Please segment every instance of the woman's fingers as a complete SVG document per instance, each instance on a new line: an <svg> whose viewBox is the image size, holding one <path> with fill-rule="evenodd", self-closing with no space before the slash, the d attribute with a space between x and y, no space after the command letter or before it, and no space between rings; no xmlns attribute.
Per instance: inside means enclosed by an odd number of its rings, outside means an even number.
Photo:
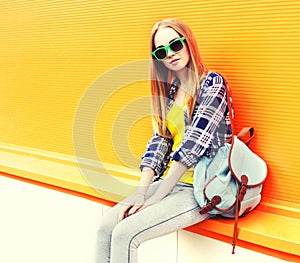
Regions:
<svg viewBox="0 0 300 263"><path fill-rule="evenodd" d="M127 204L122 206L119 215L119 221L123 220L124 219L128 216L132 215L137 212L139 211L139 210L143 205L145 200L145 196L142 194L137 193L132 196L131 201Z"/></svg>
<svg viewBox="0 0 300 263"><path fill-rule="evenodd" d="M129 210L128 215L129 216L137 212L138 210L139 212L139 208L143 205L139 204L141 205L135 205Z"/></svg>
<svg viewBox="0 0 300 263"><path fill-rule="evenodd" d="M141 205L133 205L135 206L129 205L131 206L123 206L121 210L120 209L119 220L120 221L126 218L127 217L132 215L139 211L139 209L143 206Z"/></svg>
<svg viewBox="0 0 300 263"><path fill-rule="evenodd" d="M131 208L132 208L132 205L123 205L120 210L119 217L119 222L121 221L128 216L128 213Z"/></svg>

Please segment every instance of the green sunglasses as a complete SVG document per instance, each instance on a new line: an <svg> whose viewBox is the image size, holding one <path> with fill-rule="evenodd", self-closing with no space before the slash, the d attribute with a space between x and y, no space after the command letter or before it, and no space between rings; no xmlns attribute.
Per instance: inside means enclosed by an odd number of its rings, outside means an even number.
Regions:
<svg viewBox="0 0 300 263"><path fill-rule="evenodd" d="M184 43L185 37L181 37L181 38L176 39L169 43L168 45L160 47L153 51L152 54L155 58L155 59L160 60L165 60L168 55L168 51L169 49L174 52L178 52L181 51L184 47Z"/></svg>

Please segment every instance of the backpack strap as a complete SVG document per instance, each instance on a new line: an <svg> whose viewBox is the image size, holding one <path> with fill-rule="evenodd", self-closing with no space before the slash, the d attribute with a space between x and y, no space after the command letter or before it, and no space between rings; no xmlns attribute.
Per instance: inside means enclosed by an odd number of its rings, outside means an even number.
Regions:
<svg viewBox="0 0 300 263"><path fill-rule="evenodd" d="M232 243L232 254L235 254L236 240L237 242L238 232L238 220L240 207L239 207L240 205L239 200L240 199L236 198L236 205L235 218L233 234ZM238 186L237 195L239 194L240 190L240 186Z"/></svg>
<svg viewBox="0 0 300 263"><path fill-rule="evenodd" d="M245 127L238 133L237 137L247 145L249 145L255 134L254 132L254 128L252 127ZM246 138L245 137L249 134L249 138L244 139Z"/></svg>
<svg viewBox="0 0 300 263"><path fill-rule="evenodd" d="M242 185L238 184L238 187L236 197L236 206L234 227L233 231L232 244L232 254L236 253L235 252L235 249L238 236L238 221L240 209L239 195L240 195L243 186L243 182ZM227 102L230 120L231 125L232 129L231 148L230 151L231 152L234 142L234 136L235 132L234 123L234 118L232 104L232 95L231 91L227 82L225 80L226 88L226 92ZM254 136L254 128L250 127L246 127L241 130L237 136L237 137L243 141L244 141L244 139L248 133L248 131L250 135L249 138L244 143L248 145L251 141ZM229 158L230 158L230 154L229 153ZM230 162L230 159L227 160ZM231 165L228 166L231 167Z"/></svg>

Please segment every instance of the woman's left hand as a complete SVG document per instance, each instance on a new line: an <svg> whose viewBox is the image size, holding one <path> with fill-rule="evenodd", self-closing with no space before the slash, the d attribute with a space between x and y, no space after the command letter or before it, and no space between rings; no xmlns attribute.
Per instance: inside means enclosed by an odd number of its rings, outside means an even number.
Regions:
<svg viewBox="0 0 300 263"><path fill-rule="evenodd" d="M126 203L122 204L119 215L119 222L126 218L126 217L131 215L137 212L143 205L145 201L145 197L144 194L138 193L136 193L132 195L129 200L126 201Z"/></svg>

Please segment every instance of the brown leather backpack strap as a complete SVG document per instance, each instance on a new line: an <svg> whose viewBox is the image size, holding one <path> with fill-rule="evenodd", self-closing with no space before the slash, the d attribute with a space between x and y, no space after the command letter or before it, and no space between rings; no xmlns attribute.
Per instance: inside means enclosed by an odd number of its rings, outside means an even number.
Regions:
<svg viewBox="0 0 300 263"><path fill-rule="evenodd" d="M235 252L235 248L238 235L238 226L239 210L240 206L239 205L239 201L238 196L240 191L240 187L239 185L237 192L236 205L235 218L234 227L232 243L232 254L236 253Z"/></svg>
<svg viewBox="0 0 300 263"><path fill-rule="evenodd" d="M247 145L249 145L249 144L254 137L255 134L254 129L253 127L245 127L238 133L237 137ZM248 138L245 137L249 136L248 137Z"/></svg>
<svg viewBox="0 0 300 263"><path fill-rule="evenodd" d="M232 132L231 147L230 151L232 150L233 144L234 143L233 136L235 134L234 119L233 111L232 106L232 95L231 91L227 82L226 83L226 88L227 104L231 125ZM239 207L239 203L238 196L240 189L240 187L239 186L237 190L236 201L236 208L235 219L233 235L232 244L233 248L232 250L232 254L236 253L235 252L235 248L238 235L238 225ZM229 165L230 168L230 162L228 159Z"/></svg>
<svg viewBox="0 0 300 263"><path fill-rule="evenodd" d="M227 105L229 113L230 120L232 132L232 136L233 135L235 134L234 119L232 104L232 93L230 88L228 84L225 79L226 91Z"/></svg>

